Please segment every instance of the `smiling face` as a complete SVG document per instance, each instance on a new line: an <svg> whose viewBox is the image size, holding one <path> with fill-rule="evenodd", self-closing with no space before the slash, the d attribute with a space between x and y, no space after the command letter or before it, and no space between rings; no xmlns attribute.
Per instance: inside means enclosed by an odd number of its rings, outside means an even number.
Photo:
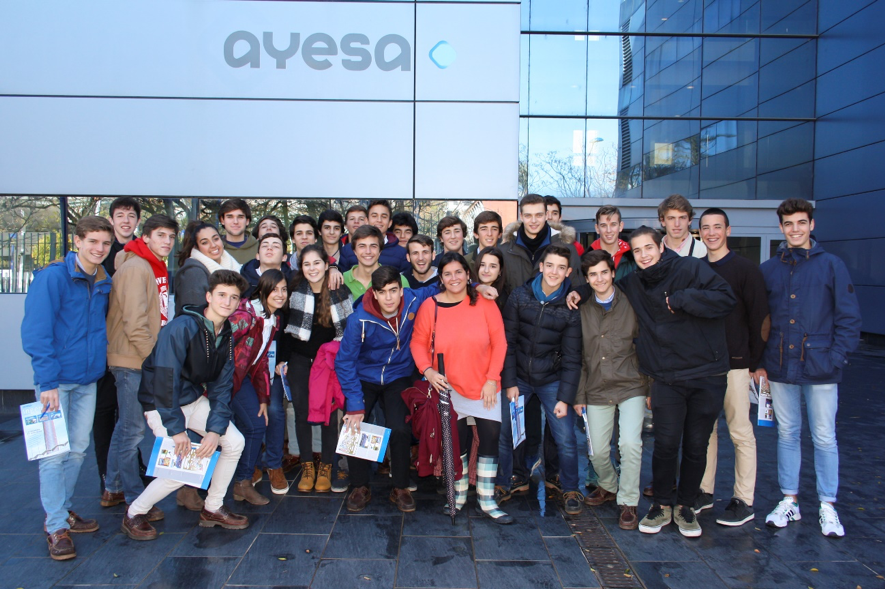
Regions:
<svg viewBox="0 0 885 589"><path fill-rule="evenodd" d="M337 246L342 233L342 228L340 223L336 221L324 220L320 231L322 240L325 245Z"/></svg>
<svg viewBox="0 0 885 589"><path fill-rule="evenodd" d="M434 257L432 249L428 246L418 243L408 243L407 258L411 265L415 274L424 275L429 271Z"/></svg>
<svg viewBox="0 0 885 589"><path fill-rule="evenodd" d="M280 280L274 288L267 298L267 310L271 315L286 305L288 297L288 292L286 280Z"/></svg>
<svg viewBox="0 0 885 589"><path fill-rule="evenodd" d="M548 221L559 223L561 220L561 212L558 206L554 204L546 205L546 216Z"/></svg>
<svg viewBox="0 0 885 589"><path fill-rule="evenodd" d="M555 291L571 273L571 269L569 266L569 259L562 256L550 254L545 257L541 265L542 281L550 292Z"/></svg>
<svg viewBox="0 0 885 589"><path fill-rule="evenodd" d="M175 243L175 230L163 227L157 227L148 235L144 235L142 238L148 248L157 258L162 259L170 255Z"/></svg>
<svg viewBox="0 0 885 589"><path fill-rule="evenodd" d="M263 269L280 268L285 253L282 240L275 237L270 237L265 239L261 242L256 256L260 263L260 265Z"/></svg>
<svg viewBox="0 0 885 589"><path fill-rule="evenodd" d="M316 243L316 236L313 228L310 224L304 223L294 225L292 233L292 240L296 247L296 251L300 252L306 246Z"/></svg>
<svg viewBox="0 0 885 589"><path fill-rule="evenodd" d="M383 236L387 232L391 224L391 214L389 209L383 205L373 205L368 212L368 223L379 229Z"/></svg>
<svg viewBox="0 0 885 589"><path fill-rule="evenodd" d="M86 233L84 237L74 236L74 244L77 249L77 255L85 270L90 274L94 273L97 266L101 264L107 256L109 252L113 238L111 234L105 231L92 231Z"/></svg>
<svg viewBox="0 0 885 589"><path fill-rule="evenodd" d="M724 248L727 248L727 238L731 233L731 227L726 225L725 216L714 214L709 214L702 217L700 223L700 236L709 253L715 254Z"/></svg>
<svg viewBox="0 0 885 589"><path fill-rule="evenodd" d="M373 237L370 237L360 240L352 244L353 250L361 266L370 267L377 265L380 255L381 248L378 240Z"/></svg>
<svg viewBox="0 0 885 589"><path fill-rule="evenodd" d="M662 242L659 246L650 235L641 235L630 239L631 247L635 260L641 269L645 269L657 263L660 259L662 255L664 247Z"/></svg>
<svg viewBox="0 0 885 589"><path fill-rule="evenodd" d="M221 237L215 229L210 227L205 227L197 233L196 240L196 246L198 250L209 258L217 263L221 261L224 251L223 243Z"/></svg>
<svg viewBox="0 0 885 589"><path fill-rule="evenodd" d="M546 206L542 203L537 203L533 204L527 204L522 207L521 211L521 215L525 231L529 238L534 238L544 229L546 222Z"/></svg>
<svg viewBox="0 0 885 589"><path fill-rule="evenodd" d="M226 319L237 309L241 296L239 289L235 286L221 284L216 286L214 290L206 293L206 298L208 305L205 316L214 322L218 319Z"/></svg>
<svg viewBox="0 0 885 589"><path fill-rule="evenodd" d="M455 295L463 294L466 290L469 278L465 268L457 261L452 261L446 265L440 270L441 280L446 292Z"/></svg>
<svg viewBox="0 0 885 589"><path fill-rule="evenodd" d="M398 310L402 296L403 290L401 284L397 283L391 283L379 290L372 289L372 292L383 314L389 316Z"/></svg>
<svg viewBox="0 0 885 589"><path fill-rule="evenodd" d="M257 234L257 239L259 239L264 235L268 233L280 234L280 229L276 221L272 219L265 219L258 225Z"/></svg>
<svg viewBox="0 0 885 589"><path fill-rule="evenodd" d="M691 225L691 221L688 213L674 209L668 209L660 219L660 221L664 228L668 238L668 243L671 245L682 243L688 234Z"/></svg>
<svg viewBox="0 0 885 589"><path fill-rule="evenodd" d="M620 219L618 215L603 215L596 224L596 231L604 245L611 246L617 243L620 233L623 229L624 224Z"/></svg>
<svg viewBox="0 0 885 589"><path fill-rule="evenodd" d="M351 234L359 227L367 223L367 214L361 211L353 211L346 215L345 224L347 231Z"/></svg>
<svg viewBox="0 0 885 589"><path fill-rule="evenodd" d="M308 281L313 285L321 283L325 279L328 268L328 264L324 262L317 252L311 251L306 254L301 261L301 265L302 273Z"/></svg>
<svg viewBox="0 0 885 589"><path fill-rule="evenodd" d="M794 248L811 249L811 232L814 228L814 221L810 220L806 212L799 212L791 215L784 215L779 226L786 239L789 248Z"/></svg>
<svg viewBox="0 0 885 589"><path fill-rule="evenodd" d="M220 221L228 236L233 241L242 241L248 224L248 219L244 211L237 209L224 214Z"/></svg>
<svg viewBox="0 0 885 589"><path fill-rule="evenodd" d="M497 280L501 272L501 266L500 262L496 256L491 254L485 254L481 260L477 272L480 283L484 285L491 285Z"/></svg>
<svg viewBox="0 0 885 589"><path fill-rule="evenodd" d="M453 225L442 230L440 238L441 237L445 251L461 253L464 241L464 233L460 225Z"/></svg>
<svg viewBox="0 0 885 589"><path fill-rule="evenodd" d="M479 249L483 249L487 247L492 247L496 245L501 233L501 230L497 222L491 222L489 223L483 223L478 226L474 236L479 244Z"/></svg>
<svg viewBox="0 0 885 589"><path fill-rule="evenodd" d="M132 237L137 227L139 219L135 210L130 207L117 207L110 219L111 224L114 228L115 238L122 243L128 242Z"/></svg>
<svg viewBox="0 0 885 589"><path fill-rule="evenodd" d="M612 293L614 276L608 263L606 262L601 262L591 267L587 270L587 281L598 297L603 300L607 299Z"/></svg>

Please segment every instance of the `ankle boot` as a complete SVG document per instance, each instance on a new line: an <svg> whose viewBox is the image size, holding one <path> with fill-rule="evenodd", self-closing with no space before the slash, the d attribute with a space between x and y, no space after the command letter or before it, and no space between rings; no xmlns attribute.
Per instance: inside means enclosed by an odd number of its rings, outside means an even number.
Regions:
<svg viewBox="0 0 885 589"><path fill-rule="evenodd" d="M178 506L182 506L191 511L201 512L204 506L204 501L197 492L195 488L187 486L183 486L178 491L176 497L176 502Z"/></svg>
<svg viewBox="0 0 885 589"><path fill-rule="evenodd" d="M497 465L498 461L497 457L485 456L479 456L477 462L477 467L476 486L479 506L484 514L492 519L499 524L505 525L513 523L513 518L499 508L494 498L494 485L497 472Z"/></svg>
<svg viewBox="0 0 885 589"><path fill-rule="evenodd" d="M311 492L314 488L316 480L316 475L313 461L302 462L302 471L301 478L298 484L298 492Z"/></svg>
<svg viewBox="0 0 885 589"><path fill-rule="evenodd" d="M233 497L235 501L242 501L244 500L253 505L261 506L269 503L269 499L263 496L256 491L252 483L251 479L244 479L244 480L236 482L233 488Z"/></svg>
<svg viewBox="0 0 885 589"><path fill-rule="evenodd" d="M331 488L331 464L326 464L321 462L318 467L318 471L314 489L317 492L329 492Z"/></svg>

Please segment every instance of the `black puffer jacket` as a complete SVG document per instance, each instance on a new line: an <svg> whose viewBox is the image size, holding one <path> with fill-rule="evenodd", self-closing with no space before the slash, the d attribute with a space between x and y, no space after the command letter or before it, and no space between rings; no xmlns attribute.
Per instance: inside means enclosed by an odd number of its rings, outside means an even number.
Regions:
<svg viewBox="0 0 885 589"><path fill-rule="evenodd" d="M640 324L637 352L642 372L658 380L669 383L727 373L730 368L724 321L737 303L729 284L711 269L706 262L692 257L681 257L666 248L660 261L647 269L638 269L617 282L630 300ZM667 308L667 297L672 312Z"/></svg>
<svg viewBox="0 0 885 589"><path fill-rule="evenodd" d="M517 378L535 386L543 385L559 381L557 400L573 404L581 374L581 324L579 312L568 309L565 295L571 287L567 278L562 295L547 303L541 303L534 295L530 281L512 292L503 311L503 316L508 346L502 378L502 387L507 388L517 386Z"/></svg>
<svg viewBox="0 0 885 589"><path fill-rule="evenodd" d="M230 323L226 321L219 335L210 332L203 314L206 305L198 307L188 306L165 327L161 330L154 348L142 366L142 378L137 397L145 411L157 410L170 437L186 430L186 421L180 407L193 403L206 392L210 405L210 410L205 430L224 436L232 416L230 405L234 374L233 348Z"/></svg>

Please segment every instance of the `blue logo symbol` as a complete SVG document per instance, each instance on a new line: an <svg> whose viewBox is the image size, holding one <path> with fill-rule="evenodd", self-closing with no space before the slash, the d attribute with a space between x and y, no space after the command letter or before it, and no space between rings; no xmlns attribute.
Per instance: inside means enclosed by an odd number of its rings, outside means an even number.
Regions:
<svg viewBox="0 0 885 589"><path fill-rule="evenodd" d="M456 53L453 47L448 42L443 40L437 43L429 52L429 57L434 64L441 69L445 69L451 65L456 60Z"/></svg>

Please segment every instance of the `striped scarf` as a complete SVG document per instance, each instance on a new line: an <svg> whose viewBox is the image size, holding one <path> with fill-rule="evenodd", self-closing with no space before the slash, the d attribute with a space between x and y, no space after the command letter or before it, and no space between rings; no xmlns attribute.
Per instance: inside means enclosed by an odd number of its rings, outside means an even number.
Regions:
<svg viewBox="0 0 885 589"><path fill-rule="evenodd" d="M289 306L289 317L285 332L302 341L306 341L310 339L315 312L316 298L307 280L303 280L290 295ZM347 318L353 311L353 301L350 291L346 286L336 290L330 291L332 322L336 332L335 341L340 341L343 336Z"/></svg>

